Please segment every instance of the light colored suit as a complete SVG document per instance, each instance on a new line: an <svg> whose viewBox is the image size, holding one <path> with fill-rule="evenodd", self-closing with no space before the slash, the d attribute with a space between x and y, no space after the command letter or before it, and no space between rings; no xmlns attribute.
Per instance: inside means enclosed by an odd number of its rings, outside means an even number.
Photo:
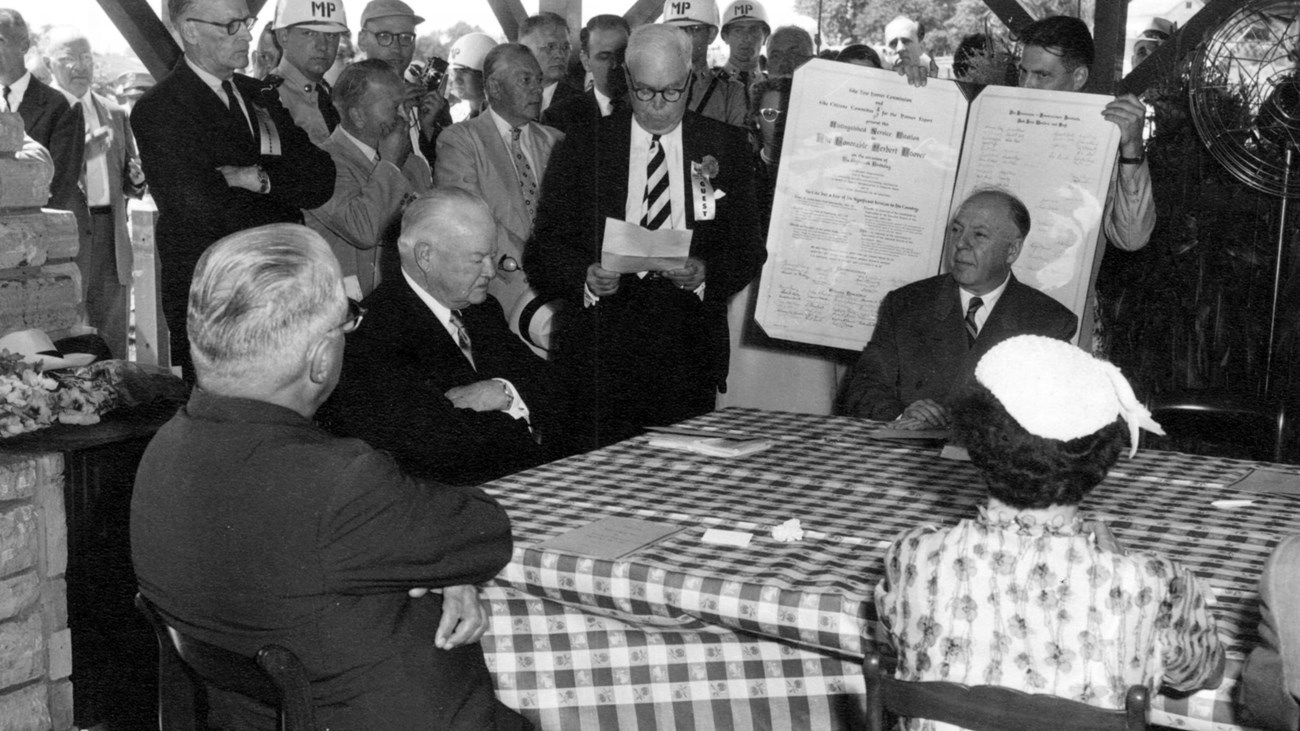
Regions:
<svg viewBox="0 0 1300 731"><path fill-rule="evenodd" d="M438 137L434 179L438 185L460 188L477 194L488 203L496 223L498 256L508 255L522 264L524 245L532 233L533 221L528 211L509 150L498 131L492 114L484 113L474 118L448 127ZM537 294L530 289L524 270L509 272L499 270L488 289L502 304L513 332L520 335L520 316L528 309L524 319L528 320L536 308L529 308ZM532 148L539 194L552 149L564 138L564 133L536 122L529 122L527 127L534 144ZM543 356L548 344L539 341L535 328L533 334L522 339ZM523 330L528 333L529 324L526 320Z"/></svg>
<svg viewBox="0 0 1300 731"><path fill-rule="evenodd" d="M394 246L399 232L401 211L406 201L429 191L432 183L428 163L413 153L409 155L401 169L386 161L373 162L345 133L342 124L319 146L334 160L336 174L333 195L323 206L304 212L305 223L324 237L339 260L345 277L356 276L362 298L367 296L380 281L381 248Z"/></svg>
<svg viewBox="0 0 1300 731"><path fill-rule="evenodd" d="M114 220L115 234L115 253L118 282L128 287L132 281L133 258L132 245L127 226L127 197L140 198L145 186L132 184L128 171L129 161L138 160L135 140L130 128L126 110L115 102L97 93L91 92L91 97L100 120L112 127L112 143L107 150L107 162L110 203ZM83 165L82 178L83 190L85 183L85 173Z"/></svg>

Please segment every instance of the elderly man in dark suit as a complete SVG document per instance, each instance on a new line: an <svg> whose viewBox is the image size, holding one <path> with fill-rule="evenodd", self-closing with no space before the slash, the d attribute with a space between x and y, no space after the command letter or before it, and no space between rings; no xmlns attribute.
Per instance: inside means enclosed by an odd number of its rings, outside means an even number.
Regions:
<svg viewBox="0 0 1300 731"><path fill-rule="evenodd" d="M70 103L65 95L42 82L26 69L24 56L30 48L29 30L24 18L15 10L0 8L0 111L18 112L23 119L26 133L49 150L55 165L54 177L50 184L49 208L73 211L81 223L89 219L80 183L85 142L81 108Z"/></svg>
<svg viewBox="0 0 1300 731"><path fill-rule="evenodd" d="M131 113L143 166L158 208L156 240L162 271L162 304L170 334L173 364L180 364L188 380L193 378L185 329L185 311L189 282L198 258L212 242L235 231L272 222L302 222L302 209L316 208L330 199L336 171L328 153L314 146L281 104L275 89L234 71L247 65L252 22L245 0L168 0L169 18L183 42L184 55L169 74L141 97Z"/></svg>
<svg viewBox="0 0 1300 731"><path fill-rule="evenodd" d="M318 417L325 426L339 435L359 438L394 455L406 470L452 484L474 484L536 465L546 458L546 439L552 426L548 364L534 356L508 329L501 306L487 291L496 272L495 227L489 207L476 195L456 188L436 188L430 195L412 202L404 212L398 246L402 265L401 276L385 279L363 304L367 309L367 327L350 338L339 387Z"/></svg>
<svg viewBox="0 0 1300 731"><path fill-rule="evenodd" d="M1031 226L1030 213L1019 199L1002 189L984 189L974 193L963 202L949 225L945 245L951 272L915 282L888 293L881 303L874 332L841 392L837 410L841 414L883 420L897 419L900 428L941 428L949 425L948 405L972 376L980 357L996 344L1016 335L1035 334L1069 341L1077 329L1077 317L1054 299L1016 280L1011 270Z"/></svg>
<svg viewBox="0 0 1300 731"><path fill-rule="evenodd" d="M592 124L613 112L616 106L626 102L626 83L623 71L624 54L631 28L626 20L619 15L603 14L593 16L580 32L580 59L585 70L592 75L593 87L579 96L572 96L547 108L541 118L543 123L567 133L578 125Z"/></svg>
<svg viewBox="0 0 1300 731"><path fill-rule="evenodd" d="M485 113L447 128L440 136L434 176L437 185L457 187L475 193L488 203L496 223L496 253L500 261L521 261L525 244L532 230L540 191L552 149L565 135L536 121L540 111L543 72L533 55L523 45L503 44L490 49L484 61L485 88L489 105ZM489 285L489 291L500 302L515 333L519 335L542 357L549 343L534 335L530 326L539 306L532 306L537 297L522 270L503 267Z"/></svg>
<svg viewBox="0 0 1300 731"><path fill-rule="evenodd" d="M158 431L141 460L131 504L131 552L140 590L172 625L195 638L249 656L270 642L293 650L305 666L320 727L341 731L429 728L520 729L530 724L496 700L479 641L489 621L474 584L493 577L511 558L509 517L491 497L477 490L430 484L403 473L393 459L357 440L334 438L312 423L312 415L336 385L347 333L362 326L362 314L345 299L339 268L326 243L308 228L278 223L240 232L215 243L200 259L192 287L189 331L199 383L184 409ZM218 728L276 729L273 711L212 688L208 694L212 724Z"/></svg>
<svg viewBox="0 0 1300 731"><path fill-rule="evenodd" d="M95 67L89 40L76 28L64 27L51 30L46 41L44 56L55 84L83 112L86 144L81 183L88 206L88 231L83 232L82 240L89 243L77 255L89 324L97 328L115 358L126 359L128 352L129 302L133 268L133 249L127 226L127 197L140 198L144 191L144 181L126 112L118 103L91 90Z"/></svg>
<svg viewBox="0 0 1300 731"><path fill-rule="evenodd" d="M718 388L724 386L728 362L727 301L756 275L765 257L755 199L753 157L743 130L687 111L691 42L682 30L666 25L649 25L634 30L627 48L627 73L632 108L604 118L587 133L568 137L553 155L533 237L526 250L524 264L535 287L546 297L565 298L572 315L562 334L557 358L575 400L572 428L587 428L578 446L606 443L637 433L642 427L671 423L712 410ZM602 267L602 250L609 218L650 229L690 231L689 251L680 265L661 271L621 273Z"/></svg>

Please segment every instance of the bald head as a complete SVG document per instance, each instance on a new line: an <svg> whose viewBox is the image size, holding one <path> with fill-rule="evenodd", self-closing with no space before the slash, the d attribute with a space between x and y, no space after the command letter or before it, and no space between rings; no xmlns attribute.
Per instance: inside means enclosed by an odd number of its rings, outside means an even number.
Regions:
<svg viewBox="0 0 1300 731"><path fill-rule="evenodd" d="M398 242L403 270L437 301L453 311L484 302L487 296L487 285L496 274L495 223L487 204L475 194L458 189L444 187L412 202L405 210Z"/></svg>

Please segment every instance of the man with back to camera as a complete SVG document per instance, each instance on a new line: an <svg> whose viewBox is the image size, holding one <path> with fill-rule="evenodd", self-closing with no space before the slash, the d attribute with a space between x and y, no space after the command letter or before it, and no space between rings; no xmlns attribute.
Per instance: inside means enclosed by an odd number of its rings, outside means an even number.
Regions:
<svg viewBox="0 0 1300 731"><path fill-rule="evenodd" d="M489 207L477 195L457 188L441 187L406 206L398 246L402 267L399 275L385 280L363 304L368 308L367 328L350 338L339 388L319 414L320 422L336 434L360 438L394 455L405 470L451 484L476 484L539 464L551 455L551 440L555 436L549 364L535 357L509 329L501 306L487 291L496 271L496 226Z"/></svg>
<svg viewBox="0 0 1300 731"><path fill-rule="evenodd" d="M345 298L338 264L320 236L297 224L274 224L238 232L215 243L199 259L189 298L189 333L198 383L185 407L158 431L146 450L136 477L131 507L131 556L141 592L173 627L195 638L250 657L264 644L280 643L304 663L320 727L341 731L424 728L521 729L531 725L498 701L478 642L489 621L474 584L490 579L511 559L510 519L494 500L479 490L438 485L405 475L392 458L358 440L333 438L310 420L338 382L346 334L362 326L363 311ZM209 688L209 721L219 728L276 729L276 712L237 695Z"/></svg>
<svg viewBox="0 0 1300 731"><path fill-rule="evenodd" d="M189 283L198 259L209 244L235 231L272 222L302 222L302 210L317 207L330 198L335 174L329 155L315 146L282 105L277 94L264 94L265 83L235 72L247 65L253 19L244 0L168 0L168 15L183 44L184 55L168 75L141 97L131 112L142 164L158 209L156 239L161 265L160 293L171 342L171 359L192 383L194 375L190 364L185 312Z"/></svg>
<svg viewBox="0 0 1300 731"><path fill-rule="evenodd" d="M584 68L593 77L593 88L578 96L570 97L545 109L541 118L543 123L568 134L579 126L592 124L602 118L610 115L618 105L625 104L627 89L623 71L624 54L631 28L620 15L594 15L580 33L580 58Z"/></svg>
<svg viewBox="0 0 1300 731"><path fill-rule="evenodd" d="M836 408L838 414L881 420L896 420L897 427L912 429L945 428L949 422L949 404L970 377L979 358L996 344L1016 335L1035 334L1066 340L1074 335L1078 319L1056 300L1018 281L1010 271L1031 226L1029 212L1018 198L1002 189L985 189L971 194L958 209L947 229L945 248L951 255L950 272L915 282L887 294L881 303L875 329L859 360L847 378Z"/></svg>

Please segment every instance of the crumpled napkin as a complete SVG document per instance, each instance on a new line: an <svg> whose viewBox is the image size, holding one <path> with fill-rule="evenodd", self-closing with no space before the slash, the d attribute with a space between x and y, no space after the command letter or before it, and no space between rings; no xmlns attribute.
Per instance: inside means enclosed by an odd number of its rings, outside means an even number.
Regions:
<svg viewBox="0 0 1300 731"><path fill-rule="evenodd" d="M771 532L773 539L782 542L794 542L801 541L805 535L798 518L792 518L773 528Z"/></svg>

